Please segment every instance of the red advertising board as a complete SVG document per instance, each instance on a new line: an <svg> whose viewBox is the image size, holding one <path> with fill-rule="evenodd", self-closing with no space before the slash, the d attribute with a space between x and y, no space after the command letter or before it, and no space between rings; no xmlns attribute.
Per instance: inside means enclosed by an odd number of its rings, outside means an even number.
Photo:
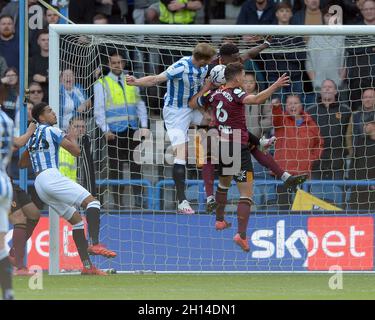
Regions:
<svg viewBox="0 0 375 320"><path fill-rule="evenodd" d="M343 270L373 270L374 232L374 224L373 217L344 217L340 216L334 217L309 217L308 222L308 249L307 270L329 270L332 266L337 266Z"/></svg>
<svg viewBox="0 0 375 320"><path fill-rule="evenodd" d="M48 270L49 262L49 221L48 217L42 217L39 222L32 236L29 246L28 262L28 266L37 265L41 266L43 270ZM60 245L60 270L78 270L82 268L82 265L79 258L77 250L72 237L72 228L70 224L63 219L60 219L60 227L59 234L61 247Z"/></svg>

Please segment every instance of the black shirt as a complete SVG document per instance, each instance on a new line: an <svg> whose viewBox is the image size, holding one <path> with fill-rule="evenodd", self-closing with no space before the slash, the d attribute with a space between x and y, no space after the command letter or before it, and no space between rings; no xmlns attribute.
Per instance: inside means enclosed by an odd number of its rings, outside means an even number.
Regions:
<svg viewBox="0 0 375 320"><path fill-rule="evenodd" d="M336 102L331 104L328 108L322 103L320 103L307 109L307 111L312 117L319 127L320 131L320 134L324 140L324 149L320 159L331 163L333 168L337 168L341 167L341 162L336 160L343 160L347 153L345 146L345 136L351 113L348 106Z"/></svg>

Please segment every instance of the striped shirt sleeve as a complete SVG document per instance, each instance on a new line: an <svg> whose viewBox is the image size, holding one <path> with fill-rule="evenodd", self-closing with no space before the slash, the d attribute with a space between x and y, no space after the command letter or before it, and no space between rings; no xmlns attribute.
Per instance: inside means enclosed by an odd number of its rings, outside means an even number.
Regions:
<svg viewBox="0 0 375 320"><path fill-rule="evenodd" d="M58 129L60 128L52 127L47 128L51 131L51 135L54 142L55 142L59 145L60 145L65 136L65 134L62 130Z"/></svg>
<svg viewBox="0 0 375 320"><path fill-rule="evenodd" d="M182 63L178 62L169 67L165 72L167 77L169 80L178 79L182 79L183 74L185 69L185 67Z"/></svg>

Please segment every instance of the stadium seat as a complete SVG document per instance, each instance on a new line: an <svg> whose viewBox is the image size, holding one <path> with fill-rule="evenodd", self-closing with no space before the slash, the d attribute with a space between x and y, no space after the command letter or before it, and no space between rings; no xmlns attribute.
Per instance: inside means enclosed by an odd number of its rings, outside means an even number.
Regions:
<svg viewBox="0 0 375 320"><path fill-rule="evenodd" d="M203 191L200 185L191 185L186 188L186 197L187 199L195 209L199 211L204 210L204 204L205 206L204 199Z"/></svg>
<svg viewBox="0 0 375 320"><path fill-rule="evenodd" d="M240 197L240 195L239 191L237 187L237 185L233 185L229 188L227 198L228 202L232 200L234 200L238 201Z"/></svg>
<svg viewBox="0 0 375 320"><path fill-rule="evenodd" d="M264 209L270 205L270 203L272 203L276 202L276 192L275 185L256 184L254 185L253 194L253 199L258 210L259 209Z"/></svg>
<svg viewBox="0 0 375 320"><path fill-rule="evenodd" d="M254 178L257 179L261 180L265 179L269 179L270 177L268 170L257 162L258 161L253 161Z"/></svg>
<svg viewBox="0 0 375 320"><path fill-rule="evenodd" d="M333 185L323 185L315 184L311 186L310 191L311 194L323 200L327 201L340 207L342 205L343 201L343 191L341 187Z"/></svg>

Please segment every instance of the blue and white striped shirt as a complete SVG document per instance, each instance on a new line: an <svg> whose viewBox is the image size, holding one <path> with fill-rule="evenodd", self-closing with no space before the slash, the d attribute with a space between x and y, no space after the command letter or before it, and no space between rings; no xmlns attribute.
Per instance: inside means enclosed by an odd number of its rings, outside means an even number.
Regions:
<svg viewBox="0 0 375 320"><path fill-rule="evenodd" d="M40 124L34 133L29 140L27 144L27 148L29 152L32 165L33 169L35 173L39 173L47 169L52 168L58 168L59 159L58 158L59 148L61 143L65 136L65 135L59 128L53 127L49 125L44 124Z"/></svg>
<svg viewBox="0 0 375 320"><path fill-rule="evenodd" d="M12 151L14 131L14 125L12 120L7 115L4 111L0 110L0 171L6 172L6 168L12 156Z"/></svg>
<svg viewBox="0 0 375 320"><path fill-rule="evenodd" d="M188 57L184 57L169 67L165 72L168 79L167 86L167 91L164 97L164 107L181 108L189 108L188 103L192 96L199 92L203 84L207 74L208 66L197 68L192 62L192 56Z"/></svg>
<svg viewBox="0 0 375 320"><path fill-rule="evenodd" d="M8 199L8 201L11 201L12 195L12 188L9 177L6 172L6 168L10 160L12 155L12 151L14 131L14 125L12 120L7 115L4 111L0 110L0 197Z"/></svg>
<svg viewBox="0 0 375 320"><path fill-rule="evenodd" d="M11 201L13 193L13 191L11 183L9 178L6 172L0 171L0 198L4 198L9 200L7 201Z"/></svg>

